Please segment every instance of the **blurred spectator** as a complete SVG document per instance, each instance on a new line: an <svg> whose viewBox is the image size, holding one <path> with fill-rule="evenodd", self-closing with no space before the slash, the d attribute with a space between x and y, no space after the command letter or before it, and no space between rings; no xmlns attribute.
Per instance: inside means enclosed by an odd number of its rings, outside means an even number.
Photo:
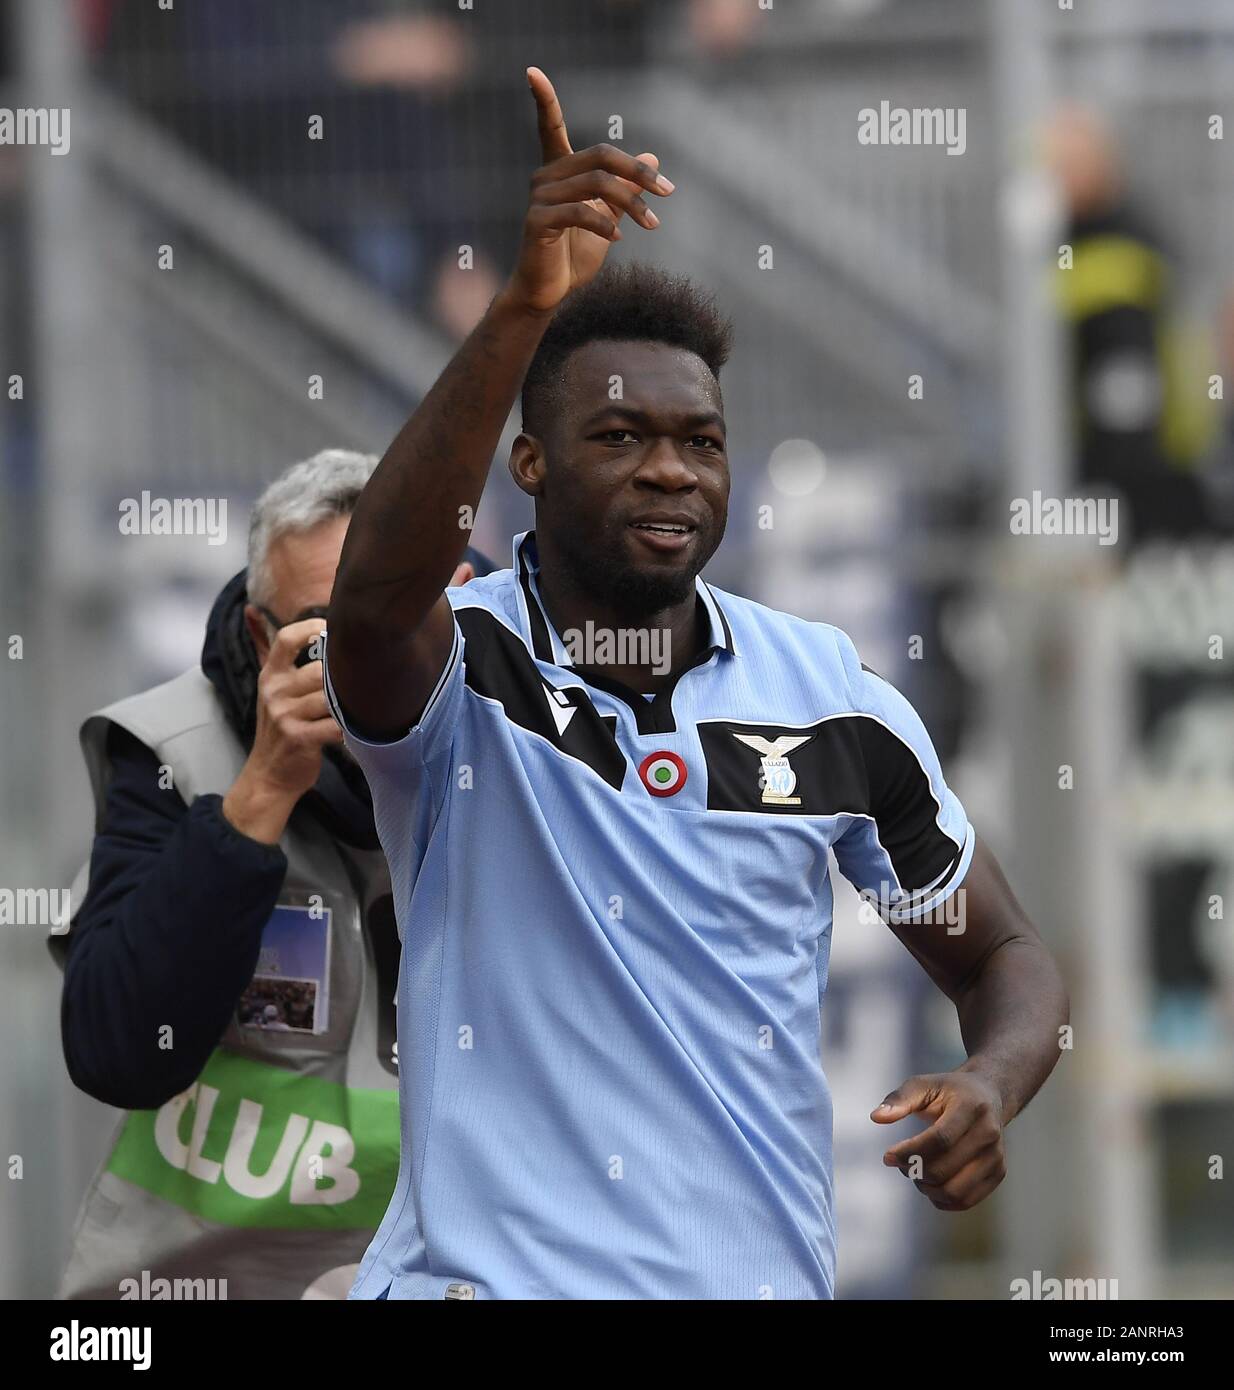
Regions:
<svg viewBox="0 0 1234 1390"><path fill-rule="evenodd" d="M1225 407L1220 428L1215 439L1206 478L1209 502L1217 522L1226 534L1234 530L1234 285L1227 289L1221 306L1217 328L1218 371L1222 378L1225 397Z"/></svg>
<svg viewBox="0 0 1234 1390"><path fill-rule="evenodd" d="M745 48L752 36L762 14L756 3L745 0L689 0L688 20L691 38L700 52L710 57L719 58L732 57Z"/></svg>
<svg viewBox="0 0 1234 1390"><path fill-rule="evenodd" d="M538 142L523 72L533 63L565 79L597 67L619 73L638 71L650 56L652 25L684 13L691 40L705 59L730 58L746 45L760 16L751 0L532 0L460 11L454 0L221 0L164 11L105 0L88 0L82 11L87 35L103 70L134 100L201 153L341 254L393 299L426 313L455 340L466 335L486 308L516 253L522 222L506 210L521 207L526 178L537 162ZM323 139L309 139L308 121L323 117ZM461 247L470 247L469 263L460 267Z"/></svg>
<svg viewBox="0 0 1234 1390"><path fill-rule="evenodd" d="M1202 496L1193 469L1203 449L1204 417L1199 383L1181 380L1184 350L1173 302L1172 268L1160 241L1130 202L1117 149L1108 129L1091 111L1071 106L1057 112L1046 131L1046 159L1060 186L1069 218L1065 239L1072 249L1072 266L1059 270L1059 292L1071 334L1079 483L1089 487L1114 487L1129 503L1138 537L1159 531L1185 533L1205 524Z"/></svg>
<svg viewBox="0 0 1234 1390"><path fill-rule="evenodd" d="M103 69L128 95L191 147L351 262L386 294L408 305L430 302L437 265L470 240L475 201L467 196L476 176L462 158L454 100L471 63L470 46L457 8L434 5L434 0L390 4L377 0L261 0L218 0L168 11L132 6L106 7L91 21ZM321 138L310 138L311 118L321 117Z"/></svg>

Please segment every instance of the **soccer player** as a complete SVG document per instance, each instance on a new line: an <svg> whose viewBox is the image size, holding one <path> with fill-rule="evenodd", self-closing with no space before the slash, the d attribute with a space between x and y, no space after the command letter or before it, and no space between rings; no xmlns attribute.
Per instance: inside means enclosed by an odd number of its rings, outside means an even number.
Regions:
<svg viewBox="0 0 1234 1390"><path fill-rule="evenodd" d="M843 633L711 588L699 575L724 533L729 480L719 376L730 334L711 301L690 284L638 266L598 274L624 217L653 229L650 201L673 193L653 154L637 158L605 144L574 153L549 79L531 68L542 146L516 271L389 449L355 507L330 604L324 673L330 703L371 783L403 940L398 1002L403 1148L398 1186L352 1290L361 1298L828 1298L834 1287L831 1103L818 1049L830 930L829 848L850 880L877 896L887 922L956 1007L968 1056L956 1071L909 1078L873 1112L881 1124L919 1115L927 1126L885 1153L939 1208L961 1211L984 1199L1004 1177L1003 1131L1054 1067L1068 1000L1053 962L949 789L922 724L900 694L863 666ZM516 539L513 567L461 588L447 588L507 415L521 387L523 425L508 466L536 508L536 530Z"/></svg>

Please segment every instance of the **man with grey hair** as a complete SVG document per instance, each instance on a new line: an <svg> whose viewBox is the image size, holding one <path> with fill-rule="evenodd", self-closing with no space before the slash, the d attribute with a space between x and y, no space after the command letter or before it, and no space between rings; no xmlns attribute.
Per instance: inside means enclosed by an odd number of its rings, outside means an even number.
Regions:
<svg viewBox="0 0 1234 1390"><path fill-rule="evenodd" d="M90 716L80 733L95 798L96 828L90 860L74 884L71 932L51 942L65 969L61 1032L69 1075L80 1090L126 1113L81 1209L60 1294L69 1298L170 1297L207 1279L228 1298L342 1297L393 1190L400 1158L394 996L399 946L387 871L376 834L368 788L327 708L318 649L344 534L376 458L330 449L286 470L258 499L251 520L247 568L226 584L209 617L200 667ZM454 576L459 584L488 563L471 551Z"/></svg>

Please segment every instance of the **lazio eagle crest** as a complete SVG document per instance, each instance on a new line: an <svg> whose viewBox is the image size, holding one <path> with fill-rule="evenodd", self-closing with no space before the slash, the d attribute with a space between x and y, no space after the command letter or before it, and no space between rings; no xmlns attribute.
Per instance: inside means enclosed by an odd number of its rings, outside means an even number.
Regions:
<svg viewBox="0 0 1234 1390"><path fill-rule="evenodd" d="M797 778L788 761L788 755L811 740L814 735L796 736L782 736L772 741L759 736L733 733L737 740L761 754L762 803L768 805L793 806L801 804L801 798L792 795L797 783Z"/></svg>

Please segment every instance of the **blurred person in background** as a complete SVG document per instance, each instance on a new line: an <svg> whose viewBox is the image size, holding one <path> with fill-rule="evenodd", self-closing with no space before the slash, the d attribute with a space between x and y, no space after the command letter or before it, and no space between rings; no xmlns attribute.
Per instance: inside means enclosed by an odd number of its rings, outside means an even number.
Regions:
<svg viewBox="0 0 1234 1390"><path fill-rule="evenodd" d="M69 1075L80 1090L128 1113L82 1207L61 1289L63 1297L119 1298L143 1278L224 1278L230 1299L342 1295L395 1184L399 1144L394 1000L398 950L387 869L378 845L368 787L327 708L316 650L352 509L377 459L332 449L285 471L258 499L251 518L248 563L221 591L209 619L199 668L90 716L80 734L95 796L96 832L88 867L75 882L71 931L51 942L64 967L62 1038ZM453 579L462 584L488 562L469 550Z"/></svg>
<svg viewBox="0 0 1234 1390"><path fill-rule="evenodd" d="M1202 495L1195 468L1206 444L1206 418L1202 391L1186 386L1188 343L1175 308L1172 268L1161 241L1131 201L1118 148L1107 125L1092 110L1068 106L1055 113L1045 131L1045 162L1059 183L1066 211L1065 241L1071 248L1072 264L1058 270L1058 292L1070 334L1078 484L1086 488L1115 489L1131 508L1137 537L1157 532L1188 533L1206 524ZM1208 373L1202 370L1192 380L1205 383Z"/></svg>
<svg viewBox="0 0 1234 1390"><path fill-rule="evenodd" d="M223 0L167 11L95 0L88 28L100 69L118 88L200 155L344 257L388 296L431 312L446 310L440 326L450 329L452 304L439 304L433 291L443 258L456 262L458 244L474 240L468 215L475 206L479 174L463 156L461 86L474 64L468 30L456 7L431 0ZM477 294L493 277L479 266ZM319 137L310 135L309 121L321 118Z"/></svg>
<svg viewBox="0 0 1234 1390"><path fill-rule="evenodd" d="M1208 499L1215 524L1225 536L1234 531L1234 400L1228 395L1219 426L1213 440L1205 479L1208 486ZM1234 383L1234 284L1225 289L1219 309L1216 331L1219 371L1225 384Z"/></svg>
<svg viewBox="0 0 1234 1390"><path fill-rule="evenodd" d="M90 0L81 13L102 73L210 162L273 204L345 258L387 295L418 310L456 341L471 331L502 284L501 268L516 254L522 223L506 212L522 195L517 179L535 153L522 120L522 67L534 60L585 74L597 69L639 72L653 53L652 26L683 21L691 47L706 61L730 60L744 48L762 16L747 0L530 0L461 12L456 0L226 0L168 11ZM308 139L307 122L314 113L323 117L322 139Z"/></svg>

